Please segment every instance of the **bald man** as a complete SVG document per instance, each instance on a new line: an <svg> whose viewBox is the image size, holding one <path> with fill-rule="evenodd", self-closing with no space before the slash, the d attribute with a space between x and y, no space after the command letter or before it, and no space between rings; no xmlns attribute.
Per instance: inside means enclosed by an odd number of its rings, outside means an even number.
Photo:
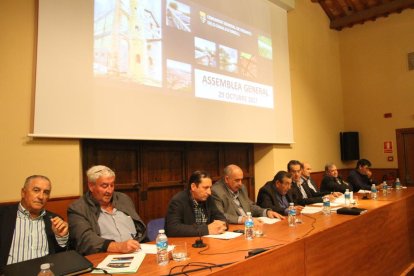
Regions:
<svg viewBox="0 0 414 276"><path fill-rule="evenodd" d="M243 176L243 172L241 168L236 165L232 164L224 168L222 179L216 182L213 186L212 191L212 195L215 201L217 208L222 212L223 212L228 222L232 224L244 224L247 212L251 212L253 217L266 217L283 219L282 216L270 209L264 209L257 205L249 199L246 187L242 184Z"/></svg>

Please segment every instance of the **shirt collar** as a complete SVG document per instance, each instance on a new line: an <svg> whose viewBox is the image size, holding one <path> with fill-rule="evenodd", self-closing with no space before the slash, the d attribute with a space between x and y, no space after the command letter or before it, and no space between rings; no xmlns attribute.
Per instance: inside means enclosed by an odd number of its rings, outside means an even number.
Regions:
<svg viewBox="0 0 414 276"><path fill-rule="evenodd" d="M38 217L34 218L33 219L30 215L30 212L22 206L21 201L18 206L18 213L19 213L23 216L24 216L33 220L41 219L42 218L46 215L46 211L44 209L42 210L41 211Z"/></svg>
<svg viewBox="0 0 414 276"><path fill-rule="evenodd" d="M226 188L230 193L233 197L233 198L237 198L239 195L239 190L238 190L235 192L233 192L227 185L225 186Z"/></svg>

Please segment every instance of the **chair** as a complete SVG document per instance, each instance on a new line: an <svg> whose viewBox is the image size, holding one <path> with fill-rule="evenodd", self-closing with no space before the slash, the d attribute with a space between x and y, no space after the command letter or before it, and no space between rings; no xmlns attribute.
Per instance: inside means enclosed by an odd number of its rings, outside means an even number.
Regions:
<svg viewBox="0 0 414 276"><path fill-rule="evenodd" d="M166 218L158 218L156 219L150 220L147 225L147 235L150 241L154 241L156 238L160 229L164 229L165 219Z"/></svg>

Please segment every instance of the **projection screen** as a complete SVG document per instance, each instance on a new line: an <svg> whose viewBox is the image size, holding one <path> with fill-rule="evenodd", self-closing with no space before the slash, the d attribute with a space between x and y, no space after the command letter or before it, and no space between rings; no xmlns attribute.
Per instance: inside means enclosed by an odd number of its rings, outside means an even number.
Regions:
<svg viewBox="0 0 414 276"><path fill-rule="evenodd" d="M250 142L255 143L293 143L293 137L287 29L287 12L266 0L97 0L39 0L34 126L31 136L42 137L122 139L184 141Z"/></svg>

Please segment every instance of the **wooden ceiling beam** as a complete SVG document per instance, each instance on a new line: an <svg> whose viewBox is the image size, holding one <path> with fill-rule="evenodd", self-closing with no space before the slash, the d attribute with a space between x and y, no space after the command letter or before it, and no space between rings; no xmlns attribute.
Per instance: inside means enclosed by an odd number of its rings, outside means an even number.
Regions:
<svg viewBox="0 0 414 276"><path fill-rule="evenodd" d="M372 7L368 9L360 11L356 11L356 12L347 16L342 17L331 20L330 27L332 29L341 30L342 28L351 26L355 24L363 22L368 20L372 20L390 13L398 12L404 9L409 8L414 8L414 0L395 0L393 1L387 2L383 4L378 6Z"/></svg>

